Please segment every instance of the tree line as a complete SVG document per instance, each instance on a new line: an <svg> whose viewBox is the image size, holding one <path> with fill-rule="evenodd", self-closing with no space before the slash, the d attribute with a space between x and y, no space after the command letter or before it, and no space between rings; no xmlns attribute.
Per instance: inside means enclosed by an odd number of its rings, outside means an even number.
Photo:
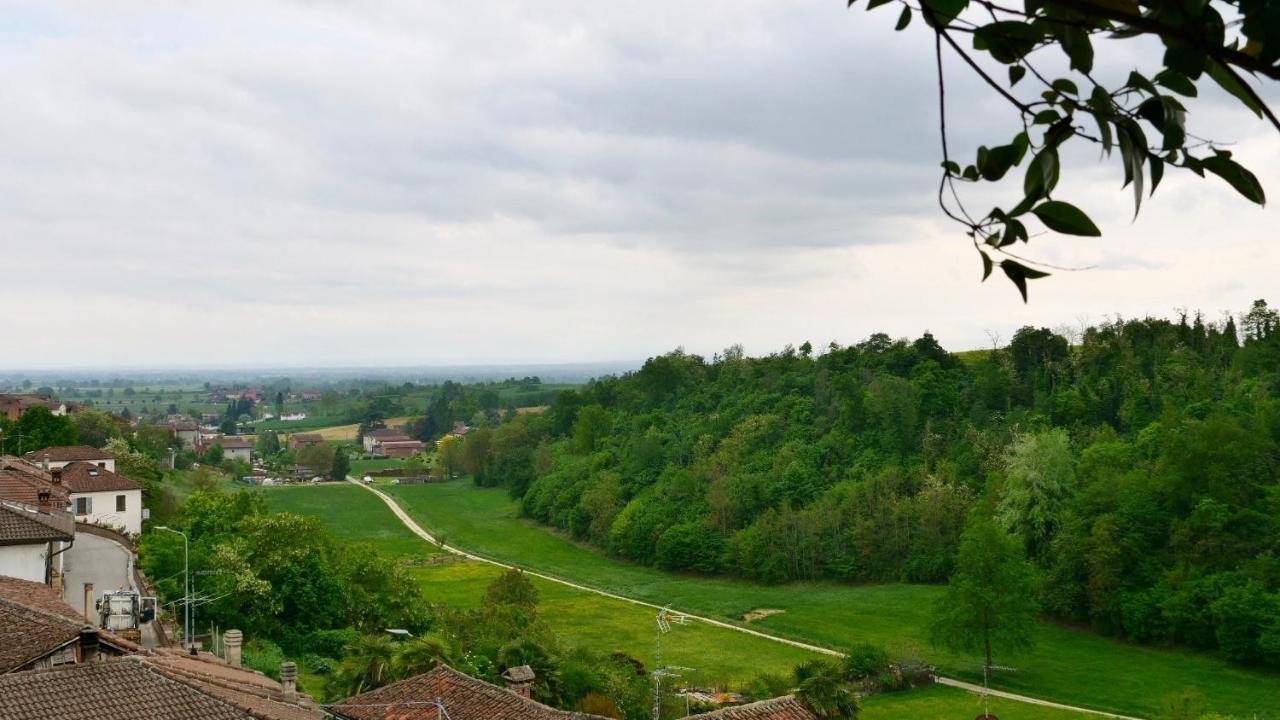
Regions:
<svg viewBox="0 0 1280 720"><path fill-rule="evenodd" d="M1260 299L1245 313L1216 322L1188 312L1172 319L1109 320L1068 336L1045 328L1023 327L1007 345L988 351L949 353L930 335L899 341L880 333L852 346L831 345L819 355L809 343L754 359L735 346L709 359L679 351L652 358L634 373L595 380L579 392L562 392L543 415L523 414L472 432L452 459L480 485L505 487L520 500L523 514L627 560L671 570L730 574L772 583L800 580L947 582L954 573L962 535L975 517L993 524L1033 569L1029 584L1043 614L1133 641L1217 650L1235 662L1280 664L1280 318Z"/></svg>

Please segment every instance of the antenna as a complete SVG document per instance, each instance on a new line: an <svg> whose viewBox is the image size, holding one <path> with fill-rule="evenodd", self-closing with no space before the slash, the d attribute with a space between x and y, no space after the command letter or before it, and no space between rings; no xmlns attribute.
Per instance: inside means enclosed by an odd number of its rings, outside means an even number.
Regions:
<svg viewBox="0 0 1280 720"><path fill-rule="evenodd" d="M671 624L683 625L687 624L689 616L676 612L672 612L669 606L664 606L655 617L657 629L655 642L654 679L654 693L653 720L660 720L662 695L661 690L661 683L664 676L678 676L680 671L693 669L679 666L662 666L661 644L663 635L671 631Z"/></svg>

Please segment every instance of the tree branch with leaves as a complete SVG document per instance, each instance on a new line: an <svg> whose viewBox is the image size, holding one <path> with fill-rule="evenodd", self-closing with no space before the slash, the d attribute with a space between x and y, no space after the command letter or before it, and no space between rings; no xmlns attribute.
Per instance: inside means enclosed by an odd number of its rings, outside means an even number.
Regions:
<svg viewBox="0 0 1280 720"><path fill-rule="evenodd" d="M987 0L867 0L867 10L889 5L900 7L896 30L904 31L918 14L934 34L943 159L938 201L946 216L964 226L982 260L984 282L997 266L1027 300L1027 282L1064 269L1014 253L1011 248L1032 238L1031 217L1049 231L1066 235L1101 236L1101 231L1082 209L1055 196L1061 173L1061 150L1071 142L1095 143L1107 159L1118 150L1125 186L1133 189L1135 217L1145 195L1154 194L1168 167L1221 178L1252 203L1265 205L1265 193L1255 174L1236 161L1223 144L1187 132L1188 110L1180 98L1197 97L1197 84L1207 77L1280 133L1280 121L1247 78L1280 81L1280 4L1270 0L1027 0L1019 6ZM944 46L1015 110L1023 128L1005 145L978 147L973 163L962 165L949 151L946 120L947 97L943 65ZM1122 83L1106 86L1094 76L1096 38L1133 39L1156 38L1165 46L1160 70L1148 76L1134 69ZM965 208L958 184L999 181L1026 161L1021 197L1009 207L995 207L980 217ZM1048 52L1063 53L1070 69L1064 77L1049 78L1040 70ZM1005 67L1007 78L1000 81L979 62L982 57ZM969 37L967 48L956 38Z"/></svg>

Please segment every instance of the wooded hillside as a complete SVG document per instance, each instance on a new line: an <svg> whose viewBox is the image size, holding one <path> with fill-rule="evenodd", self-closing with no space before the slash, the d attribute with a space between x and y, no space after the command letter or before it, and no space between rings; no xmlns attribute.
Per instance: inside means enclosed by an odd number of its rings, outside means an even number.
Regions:
<svg viewBox="0 0 1280 720"><path fill-rule="evenodd" d="M732 574L769 582L824 578L848 581L946 582L969 511L978 507L1018 540L1037 569L1040 606L1055 617L1142 642L1216 648L1234 661L1280 664L1280 319L1260 300L1241 321L1205 322L1200 316L1111 322L1085 329L1074 342L1045 328L1023 328L1000 350L952 355L927 334L911 342L878 334L852 346L815 353L809 344L753 359L733 347L710 360L678 351L649 360L639 371L561 394L543 416L523 415L470 434L462 461L480 484L507 486L527 515L632 561L674 570Z"/></svg>

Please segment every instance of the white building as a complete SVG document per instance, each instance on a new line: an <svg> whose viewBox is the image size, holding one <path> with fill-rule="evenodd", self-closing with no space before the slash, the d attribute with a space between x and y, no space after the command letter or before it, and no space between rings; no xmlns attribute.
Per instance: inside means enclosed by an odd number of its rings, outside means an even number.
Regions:
<svg viewBox="0 0 1280 720"><path fill-rule="evenodd" d="M242 460L246 462L251 462L252 455L253 443L246 438L228 436L219 439L213 442L222 446L224 459L233 460Z"/></svg>
<svg viewBox="0 0 1280 720"><path fill-rule="evenodd" d="M84 445L75 446L58 446L28 453L22 457L29 462L40 467L46 471L62 468L73 462L87 462L112 472L116 472L116 462L114 457L100 449Z"/></svg>
<svg viewBox="0 0 1280 720"><path fill-rule="evenodd" d="M74 520L64 511L36 506L0 498L0 574L49 585L61 572L61 552L74 538Z"/></svg>
<svg viewBox="0 0 1280 720"><path fill-rule="evenodd" d="M139 534L142 529L142 486L136 482L111 471L86 462L74 462L62 468L52 471L54 483L63 485L69 495L69 508L77 521L117 528L128 534Z"/></svg>

